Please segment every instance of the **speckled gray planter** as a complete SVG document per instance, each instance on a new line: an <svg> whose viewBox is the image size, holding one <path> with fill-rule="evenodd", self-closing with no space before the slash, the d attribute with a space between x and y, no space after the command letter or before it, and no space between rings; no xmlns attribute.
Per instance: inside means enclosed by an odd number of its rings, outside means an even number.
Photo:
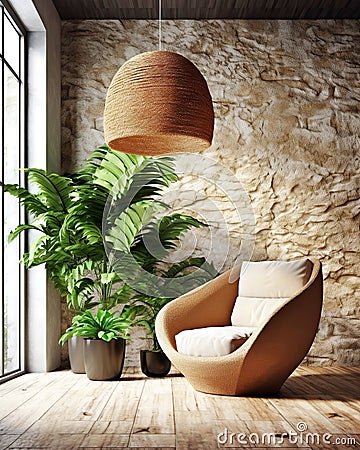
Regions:
<svg viewBox="0 0 360 450"><path fill-rule="evenodd" d="M121 375L123 367L125 355L125 340L121 339L113 340L106 342L100 339L84 339L84 357L86 373L90 380L107 380L119 378Z"/></svg>

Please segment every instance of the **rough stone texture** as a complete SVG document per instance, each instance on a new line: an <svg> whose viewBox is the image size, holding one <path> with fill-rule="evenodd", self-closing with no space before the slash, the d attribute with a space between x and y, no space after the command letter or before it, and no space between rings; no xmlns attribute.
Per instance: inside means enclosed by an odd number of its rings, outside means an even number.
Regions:
<svg viewBox="0 0 360 450"><path fill-rule="evenodd" d="M184 241L183 252L195 247L208 251L215 264L223 270L232 266L239 252L240 242L250 235L256 237L254 248L248 243L253 260L311 257L320 258L323 264L325 287L323 315L319 332L305 363L358 365L360 361L359 339L360 259L359 219L360 215L360 21L183 21L163 21L163 49L178 52L189 58L201 71L207 80L214 104L216 118L214 144L204 154L214 159L213 172L205 181L188 168L177 187L182 192L173 197L174 208L186 207L187 211L206 218L210 225L209 229L194 233ZM63 167L65 171L77 168L96 146L103 143L102 117L106 90L118 67L137 53L157 49L158 30L156 21L83 21L63 23L63 41L62 68L63 72L62 111ZM137 336L127 350L127 365L138 365L137 348L143 339ZM228 169L239 179L236 184L226 175L226 189L219 189L220 167ZM256 223L252 231L248 198L250 199ZM179 162L186 166L186 156Z"/></svg>

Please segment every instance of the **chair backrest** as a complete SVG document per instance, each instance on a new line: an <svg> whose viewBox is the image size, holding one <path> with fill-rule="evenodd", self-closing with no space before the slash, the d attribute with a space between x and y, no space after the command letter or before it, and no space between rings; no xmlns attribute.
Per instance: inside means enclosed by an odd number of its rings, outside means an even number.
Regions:
<svg viewBox="0 0 360 450"><path fill-rule="evenodd" d="M302 288L309 279L312 268L311 260L305 259L287 262L283 261L243 262L240 274L238 292L238 296L235 302L231 318L232 325L237 326L252 326L257 327L267 320L274 311Z"/></svg>

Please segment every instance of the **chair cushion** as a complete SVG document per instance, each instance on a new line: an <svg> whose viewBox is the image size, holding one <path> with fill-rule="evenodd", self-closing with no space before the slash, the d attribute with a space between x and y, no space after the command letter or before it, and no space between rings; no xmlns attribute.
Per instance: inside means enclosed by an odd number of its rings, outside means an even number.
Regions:
<svg viewBox="0 0 360 450"><path fill-rule="evenodd" d="M231 353L241 346L248 338L255 329L252 327L245 327L225 326L223 327L210 327L187 330L182 331L175 336L176 344L178 352L188 355L197 356L204 356L208 357L215 356L222 356Z"/></svg>
<svg viewBox="0 0 360 450"><path fill-rule="evenodd" d="M231 322L233 326L247 326L258 327L280 306L288 299L304 286L308 280L311 272L312 262L306 259L288 262L282 261L246 262L242 264L239 283L238 295L233 310L231 318Z"/></svg>
<svg viewBox="0 0 360 450"><path fill-rule="evenodd" d="M239 296L245 297L268 298L289 298L304 286L309 276L311 267L311 262L306 259L288 262L282 261L243 262L241 269L239 284Z"/></svg>

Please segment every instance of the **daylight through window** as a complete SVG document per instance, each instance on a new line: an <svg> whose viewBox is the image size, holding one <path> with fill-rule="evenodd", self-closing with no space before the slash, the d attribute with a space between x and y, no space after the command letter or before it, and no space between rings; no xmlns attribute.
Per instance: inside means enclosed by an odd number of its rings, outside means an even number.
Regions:
<svg viewBox="0 0 360 450"><path fill-rule="evenodd" d="M25 166L24 148L24 34L16 23L15 18L6 7L5 2L0 2L0 40L1 62L0 80L1 84L1 119L0 136L2 145L1 172L1 181L12 184L18 183L23 184L23 172L18 169ZM1 240L0 281L1 290L0 319L1 330L0 339L0 377L4 378L23 369L23 300L24 272L19 263L24 243L20 238L8 244L8 235L20 222L24 222L23 211L14 197L5 194L1 190Z"/></svg>

